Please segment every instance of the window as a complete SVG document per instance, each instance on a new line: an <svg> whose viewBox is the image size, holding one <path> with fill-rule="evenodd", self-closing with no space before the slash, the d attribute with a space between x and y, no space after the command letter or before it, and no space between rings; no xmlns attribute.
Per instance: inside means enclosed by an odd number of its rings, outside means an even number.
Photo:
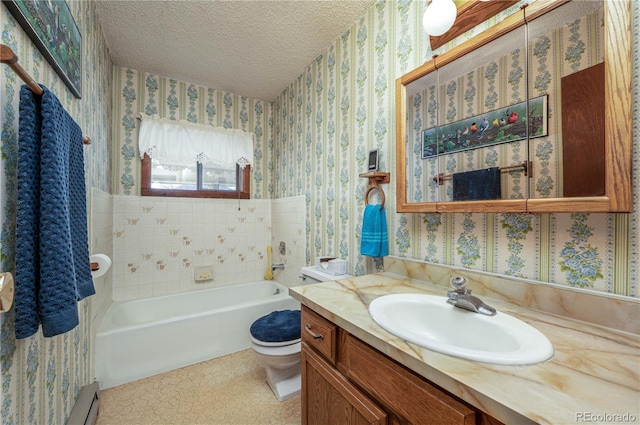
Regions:
<svg viewBox="0 0 640 425"><path fill-rule="evenodd" d="M164 165L145 154L142 159L141 196L159 196L182 197L250 199L250 164L243 169L237 163L233 170L208 167L198 162L192 167L180 167Z"/></svg>
<svg viewBox="0 0 640 425"><path fill-rule="evenodd" d="M140 114L141 123L139 141L142 164L141 183L141 195L146 196L160 196L250 199L250 167L248 158L253 158L253 135L249 133L180 121L168 120Z"/></svg>

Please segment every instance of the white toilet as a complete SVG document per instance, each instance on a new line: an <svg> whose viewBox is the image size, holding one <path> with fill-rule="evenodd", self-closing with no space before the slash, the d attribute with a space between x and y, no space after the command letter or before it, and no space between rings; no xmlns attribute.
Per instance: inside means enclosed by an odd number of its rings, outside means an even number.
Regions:
<svg viewBox="0 0 640 425"><path fill-rule="evenodd" d="M283 310L271 313L256 320L251 326L250 331L251 335L252 347L261 365L265 367L267 375L267 382L278 400L283 401L300 393L301 385L300 353L301 349L300 310ZM331 275L310 266L301 269L302 284L309 284L352 277L348 274L338 275Z"/></svg>

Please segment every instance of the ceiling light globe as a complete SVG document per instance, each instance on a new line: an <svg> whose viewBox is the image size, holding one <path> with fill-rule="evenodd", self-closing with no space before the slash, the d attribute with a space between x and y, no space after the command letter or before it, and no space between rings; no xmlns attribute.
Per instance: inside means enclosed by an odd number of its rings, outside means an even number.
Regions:
<svg viewBox="0 0 640 425"><path fill-rule="evenodd" d="M430 4L425 11L423 18L423 27L426 33L432 36L439 36L447 32L453 25L455 21L457 13L456 7L453 0L432 0Z"/></svg>

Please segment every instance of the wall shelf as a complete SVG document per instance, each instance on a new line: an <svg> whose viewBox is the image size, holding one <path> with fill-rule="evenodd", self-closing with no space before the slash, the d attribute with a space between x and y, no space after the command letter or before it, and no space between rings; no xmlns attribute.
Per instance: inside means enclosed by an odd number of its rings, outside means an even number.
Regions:
<svg viewBox="0 0 640 425"><path fill-rule="evenodd" d="M359 177L364 178L369 178L369 186L376 186L380 184L385 184L390 183L390 173L386 172L374 171L375 172L370 172L359 174Z"/></svg>

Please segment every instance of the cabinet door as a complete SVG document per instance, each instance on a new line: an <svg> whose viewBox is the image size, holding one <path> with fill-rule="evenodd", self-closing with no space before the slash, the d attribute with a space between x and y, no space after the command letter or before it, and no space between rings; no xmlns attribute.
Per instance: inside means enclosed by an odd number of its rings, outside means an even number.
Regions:
<svg viewBox="0 0 640 425"><path fill-rule="evenodd" d="M371 424L380 425L387 424L387 414L350 383L336 370L311 349L307 344L303 342L301 355L302 369L302 425L366 425Z"/></svg>
<svg viewBox="0 0 640 425"><path fill-rule="evenodd" d="M444 425L476 425L476 412L472 409L441 390L350 335L346 339L346 352L347 376L373 397L391 414L398 417L400 422L404 424L427 425L431 424Z"/></svg>

